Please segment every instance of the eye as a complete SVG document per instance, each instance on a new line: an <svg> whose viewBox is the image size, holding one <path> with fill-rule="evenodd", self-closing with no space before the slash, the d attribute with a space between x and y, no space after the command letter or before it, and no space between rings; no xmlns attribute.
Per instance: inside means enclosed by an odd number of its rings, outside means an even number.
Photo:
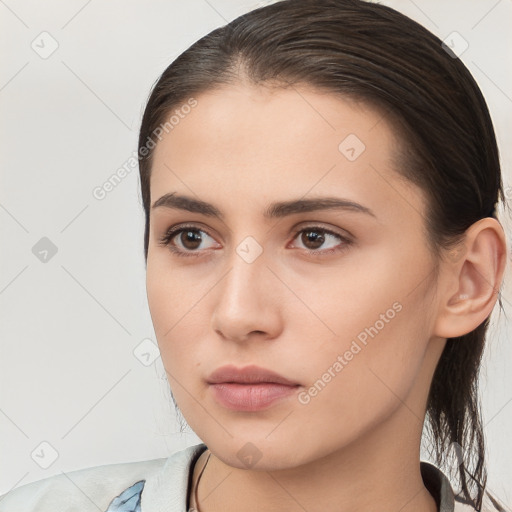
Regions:
<svg viewBox="0 0 512 512"><path fill-rule="evenodd" d="M300 240L306 253L316 257L334 253L346 250L353 243L349 238L333 231L319 226L310 226L301 229L295 232L293 240L297 239L298 235L301 235ZM205 230L193 225L187 226L180 225L167 230L163 237L159 238L159 245L168 246L172 253L178 256L191 257L196 257L201 256L201 253L208 248L200 245L208 238L214 239ZM342 242L333 246L319 250L328 240Z"/></svg>
<svg viewBox="0 0 512 512"><path fill-rule="evenodd" d="M212 238L207 232L195 226L180 226L171 228L170 228L159 241L160 245L168 246L171 251L178 256L193 257L202 255L196 250L199 249L205 237L200 234L205 234L207 238ZM176 238L177 240L177 245L172 241Z"/></svg>
<svg viewBox="0 0 512 512"><path fill-rule="evenodd" d="M346 250L352 242L349 238L335 232L319 226L309 226L296 231L294 240L300 235L300 241L307 254L315 256L322 256ZM341 241L341 243L321 250L316 250L325 244L328 239Z"/></svg>

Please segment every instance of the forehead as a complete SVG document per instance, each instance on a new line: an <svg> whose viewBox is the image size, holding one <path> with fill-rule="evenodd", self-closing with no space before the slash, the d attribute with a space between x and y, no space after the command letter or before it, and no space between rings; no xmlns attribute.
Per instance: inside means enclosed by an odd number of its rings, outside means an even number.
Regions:
<svg viewBox="0 0 512 512"><path fill-rule="evenodd" d="M174 190L196 194L208 200L228 194L232 196L264 196L268 201L276 196L282 199L285 192L287 197L334 190L349 191L358 196L379 195L383 201L396 194L385 184L398 177L394 171L397 138L390 125L380 111L364 103L308 88L269 89L262 87L241 85L221 88L196 96L197 102L157 144L154 151L151 184L152 202L164 193Z"/></svg>
<svg viewBox="0 0 512 512"><path fill-rule="evenodd" d="M164 137L169 144L159 144L155 152L155 159L170 144L174 144L174 153L180 152L183 143L189 142L192 135L198 153L221 154L225 157L230 148L236 145L240 149L242 145L246 151L250 149L257 151L264 147L266 153L281 154L290 149L297 155L302 149L309 152L322 140L322 150L329 145L335 150L334 156L339 157L338 143L348 135L356 136L364 143L369 142L375 150L378 143L382 149L390 144L395 136L382 111L360 101L307 87L272 88L252 85L237 85L215 89L199 95L193 108L188 107L187 113L178 117L172 114L180 109L178 104L168 116L173 118L173 127Z"/></svg>

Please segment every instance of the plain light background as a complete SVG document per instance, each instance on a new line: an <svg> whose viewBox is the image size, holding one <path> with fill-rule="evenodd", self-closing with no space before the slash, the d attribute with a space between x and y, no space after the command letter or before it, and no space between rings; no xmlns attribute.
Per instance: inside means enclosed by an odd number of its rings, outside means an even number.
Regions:
<svg viewBox="0 0 512 512"><path fill-rule="evenodd" d="M0 494L20 485L62 472L98 465L163 457L201 440L189 429L181 434L160 357L150 364L143 352L158 355L146 297L143 249L143 214L137 167L101 201L93 197L93 190L108 180L136 152L139 123L151 86L171 61L201 36L265 2L226 0L163 1L114 0L110 2L75 0L34 3L17 0L1 0L0 5L0 102L2 111L0 141L1 164L0 205L1 236L0 289ZM511 35L512 4L510 0L436 1L391 0L382 2L410 16L443 39L456 31L469 46L460 56L481 87L493 117L502 158L504 182L508 197L512 198L510 126L512 118ZM488 454L489 487L506 505L512 504L512 371L511 325L496 308L484 358L481 389ZM510 317L512 296L508 269L503 294L504 308ZM501 217L510 247L511 232L509 220Z"/></svg>

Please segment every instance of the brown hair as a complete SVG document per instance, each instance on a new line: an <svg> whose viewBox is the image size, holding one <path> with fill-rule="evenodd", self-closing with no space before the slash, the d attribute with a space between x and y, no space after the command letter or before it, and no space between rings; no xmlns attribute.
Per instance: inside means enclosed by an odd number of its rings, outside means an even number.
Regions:
<svg viewBox="0 0 512 512"><path fill-rule="evenodd" d="M505 203L498 152L493 126L484 98L468 69L437 37L419 24L391 8L361 0L281 0L243 15L199 39L170 64L153 87L143 116L139 138L140 179L145 218L144 251L146 262L149 242L150 183L153 146L148 150L148 143L174 109L191 97L216 88L245 81L262 86L289 87L300 84L363 101L380 109L396 129L402 142L401 163L397 171L424 191L428 200L426 222L429 243L435 256L441 256L456 247L472 224L487 216L493 216L498 201ZM489 317L473 331L461 337L448 339L432 380L427 406L427 413L438 465L445 462L452 446L457 446L458 476L463 496L480 511L487 479L485 463L484 437L478 395L478 375L489 321Z"/></svg>

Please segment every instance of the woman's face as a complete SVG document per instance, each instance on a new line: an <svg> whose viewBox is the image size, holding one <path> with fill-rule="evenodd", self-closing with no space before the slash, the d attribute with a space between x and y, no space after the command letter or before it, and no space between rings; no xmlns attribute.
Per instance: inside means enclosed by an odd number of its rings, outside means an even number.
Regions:
<svg viewBox="0 0 512 512"><path fill-rule="evenodd" d="M385 117L368 107L305 88L272 91L243 84L199 95L196 103L162 138L155 148L150 190L152 205L166 194L174 194L175 202L151 208L147 276L148 301L161 355L176 402L190 426L218 458L235 467L247 467L246 456L259 459L258 469L289 468L359 444L364 438L375 447L394 436L413 446L421 434L428 388L445 340L434 335L436 301L433 262L427 247L424 226L425 203L421 191L394 172L392 157L398 145ZM218 387L209 383L211 373L226 364L242 368L253 364L277 373L296 384L292 389L265 385L233 391L266 397L263 387L277 393L279 398L248 407L224 402ZM325 198L356 203L361 206L328 208L312 202ZM169 246L161 243L170 227L187 229L168 238ZM235 385L224 387L227 401Z"/></svg>

